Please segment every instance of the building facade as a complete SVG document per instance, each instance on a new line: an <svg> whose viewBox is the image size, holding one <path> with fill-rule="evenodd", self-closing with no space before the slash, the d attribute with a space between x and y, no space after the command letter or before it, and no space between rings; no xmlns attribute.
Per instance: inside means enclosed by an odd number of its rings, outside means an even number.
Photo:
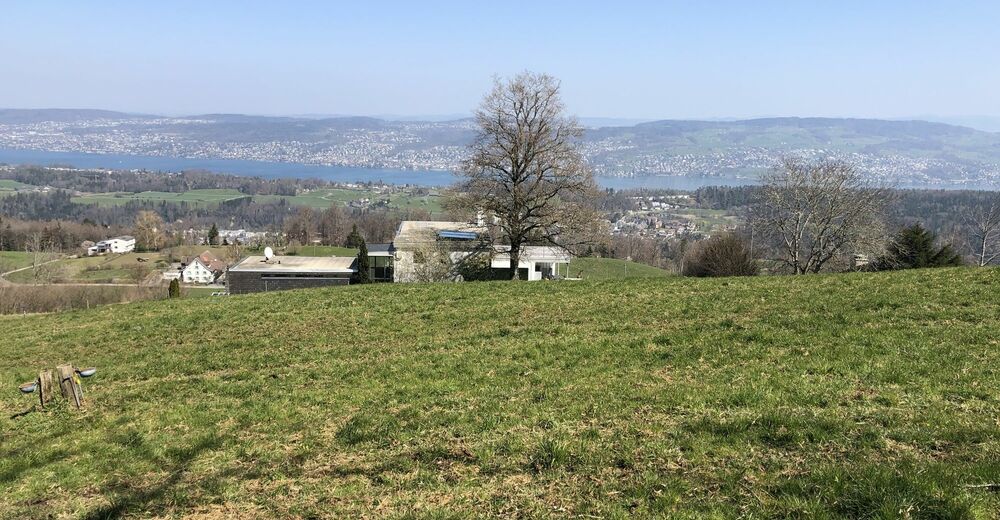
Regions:
<svg viewBox="0 0 1000 520"><path fill-rule="evenodd" d="M355 272L355 257L309 257L287 256L266 259L261 256L250 256L228 269L226 276L226 283L229 294L240 294L343 285L348 285Z"/></svg>
<svg viewBox="0 0 1000 520"><path fill-rule="evenodd" d="M88 256L101 255L110 253L115 254L119 254L132 252L135 248L135 239L131 236L120 236L100 241L87 249Z"/></svg>

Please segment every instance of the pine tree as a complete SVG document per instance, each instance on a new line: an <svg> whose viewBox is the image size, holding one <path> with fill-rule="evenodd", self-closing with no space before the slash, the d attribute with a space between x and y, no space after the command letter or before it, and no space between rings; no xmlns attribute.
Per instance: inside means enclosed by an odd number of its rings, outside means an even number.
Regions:
<svg viewBox="0 0 1000 520"><path fill-rule="evenodd" d="M216 224L213 224L208 233L208 245L216 245L218 239L219 233Z"/></svg>
<svg viewBox="0 0 1000 520"><path fill-rule="evenodd" d="M181 296L180 291L180 283L176 278L170 281L168 288L168 298L178 298Z"/></svg>
<svg viewBox="0 0 1000 520"><path fill-rule="evenodd" d="M357 278L357 282L362 284L371 283L370 272L370 261L366 244L363 238L362 238L358 247L359 251L357 257L357 267L358 271Z"/></svg>
<svg viewBox="0 0 1000 520"><path fill-rule="evenodd" d="M345 247L352 248L357 248L365 242L363 238L358 231L356 223L354 224L351 231L347 237L345 243Z"/></svg>
<svg viewBox="0 0 1000 520"><path fill-rule="evenodd" d="M949 243L937 247L937 236L918 223L900 230L889 246L886 255L877 262L877 269L886 270L943 267L963 265L961 255L955 251Z"/></svg>

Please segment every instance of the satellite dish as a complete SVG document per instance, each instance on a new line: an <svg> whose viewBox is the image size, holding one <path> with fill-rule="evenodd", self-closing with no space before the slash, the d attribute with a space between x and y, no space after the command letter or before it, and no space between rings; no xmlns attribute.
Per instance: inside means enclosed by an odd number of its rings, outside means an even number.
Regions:
<svg viewBox="0 0 1000 520"><path fill-rule="evenodd" d="M265 247L264 252L265 261L269 261L273 258L274 254L273 249L270 247Z"/></svg>

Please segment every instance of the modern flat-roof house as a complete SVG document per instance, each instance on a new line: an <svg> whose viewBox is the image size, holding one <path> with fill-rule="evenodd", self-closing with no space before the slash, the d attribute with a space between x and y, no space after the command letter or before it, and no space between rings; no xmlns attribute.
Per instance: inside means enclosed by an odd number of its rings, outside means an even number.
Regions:
<svg viewBox="0 0 1000 520"><path fill-rule="evenodd" d="M391 244L368 244L369 278L375 282L411 282L441 280L460 280L473 271L478 279L510 279L509 246L493 245L487 226L462 222L432 221L402 221ZM320 257L280 256L266 260L261 256L250 256L228 269L226 283L230 294L237 294L350 284L358 270L356 257ZM519 279L538 280L556 278L573 257L560 247L528 245L522 246L518 267Z"/></svg>
<svg viewBox="0 0 1000 520"><path fill-rule="evenodd" d="M454 266L480 258L491 268L493 278L509 278L509 246L493 246L489 240L489 230L485 225L463 222L433 221L402 221L392 244L394 251L394 282L422 281L422 276L429 254L446 254L448 263ZM570 264L571 254L559 247L527 245L521 248L518 269L520 280L540 280L556 277L562 266Z"/></svg>
<svg viewBox="0 0 1000 520"><path fill-rule="evenodd" d="M131 236L120 236L103 240L88 248L87 252L88 256L101 255L109 253L116 253L116 254L132 252L135 248L135 239Z"/></svg>
<svg viewBox="0 0 1000 520"><path fill-rule="evenodd" d="M273 257L269 261L262 256L250 256L229 268L227 275L227 289L230 294L239 294L342 285L348 285L352 276L355 272L354 264L356 260L354 257L310 257L288 256Z"/></svg>

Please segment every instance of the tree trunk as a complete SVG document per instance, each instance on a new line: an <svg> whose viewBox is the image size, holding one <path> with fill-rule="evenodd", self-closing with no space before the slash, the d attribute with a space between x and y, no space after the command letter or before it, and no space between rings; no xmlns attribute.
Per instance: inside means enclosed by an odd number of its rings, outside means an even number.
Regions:
<svg viewBox="0 0 1000 520"><path fill-rule="evenodd" d="M520 252L521 246L520 242L512 242L509 252L509 267L511 271L511 280L518 280L519 278L518 270L520 257Z"/></svg>
<svg viewBox="0 0 1000 520"><path fill-rule="evenodd" d="M44 370L39 373L38 382L39 380L38 388L40 404L43 408L52 398L53 384L52 374L51 370Z"/></svg>
<svg viewBox="0 0 1000 520"><path fill-rule="evenodd" d="M82 404L82 391L74 369L71 365L60 365L56 367L60 383L61 394L77 408L80 408Z"/></svg>

